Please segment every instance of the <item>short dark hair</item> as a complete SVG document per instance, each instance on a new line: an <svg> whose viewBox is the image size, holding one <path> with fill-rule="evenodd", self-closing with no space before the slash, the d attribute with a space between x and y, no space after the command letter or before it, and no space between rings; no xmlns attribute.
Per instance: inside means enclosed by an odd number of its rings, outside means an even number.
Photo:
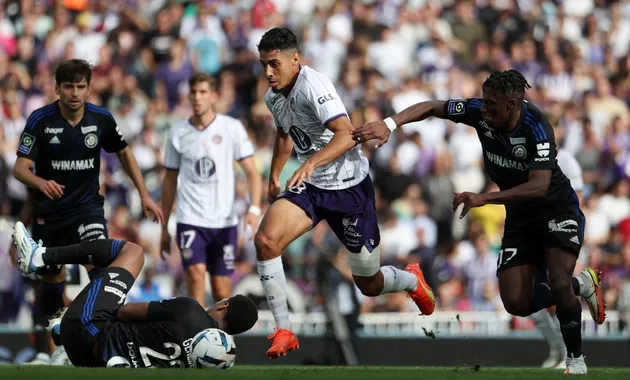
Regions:
<svg viewBox="0 0 630 380"><path fill-rule="evenodd" d="M72 59L61 62L57 67L55 73L55 80L57 85L60 85L65 82L76 83L84 79L90 84L92 71L91 70L91 65L87 61L78 59Z"/></svg>
<svg viewBox="0 0 630 380"><path fill-rule="evenodd" d="M191 88L196 85L203 82L207 82L209 85L211 90L215 90L216 88L216 80L210 75L203 73L195 73L189 78L188 83L189 87Z"/></svg>
<svg viewBox="0 0 630 380"><path fill-rule="evenodd" d="M484 90L489 89L493 90L512 98L519 98L523 97L526 90L532 88L520 72L516 70L507 70L502 72L497 71L491 74L486 80L483 85Z"/></svg>
<svg viewBox="0 0 630 380"><path fill-rule="evenodd" d="M258 310L256 305L249 297L239 294L238 294L228 299L229 303L225 317L225 321L228 326L223 330L230 335L240 334L249 330L254 326L258 319Z"/></svg>
<svg viewBox="0 0 630 380"><path fill-rule="evenodd" d="M268 51L294 49L298 50L298 44L296 35L288 28L280 28L276 27L266 32L262 37L260 42L258 46L258 51Z"/></svg>

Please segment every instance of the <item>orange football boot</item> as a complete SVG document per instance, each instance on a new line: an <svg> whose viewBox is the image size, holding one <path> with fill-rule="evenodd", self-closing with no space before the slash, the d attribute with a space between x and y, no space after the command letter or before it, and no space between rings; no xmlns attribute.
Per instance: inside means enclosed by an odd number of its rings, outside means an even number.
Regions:
<svg viewBox="0 0 630 380"><path fill-rule="evenodd" d="M268 336L267 339L273 339L271 347L266 354L269 358L275 359L281 356L286 356L289 351L293 351L299 348L299 342L297 338L294 333L290 330L286 329L276 329L274 333Z"/></svg>
<svg viewBox="0 0 630 380"><path fill-rule="evenodd" d="M435 298L433 292L426 282L422 271L418 263L414 264L408 264L405 269L406 271L415 275L419 281L415 292L409 292L410 297L413 299L423 315L429 315L433 313L435 309Z"/></svg>

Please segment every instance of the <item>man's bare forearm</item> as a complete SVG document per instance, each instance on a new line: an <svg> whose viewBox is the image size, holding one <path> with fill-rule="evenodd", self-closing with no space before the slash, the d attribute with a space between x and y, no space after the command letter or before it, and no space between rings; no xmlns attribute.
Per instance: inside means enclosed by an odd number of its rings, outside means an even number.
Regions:
<svg viewBox="0 0 630 380"><path fill-rule="evenodd" d="M281 172L291 155L293 144L291 138L287 135L279 131L275 141L270 171L270 180L276 181L279 180Z"/></svg>
<svg viewBox="0 0 630 380"><path fill-rule="evenodd" d="M356 144L348 130L341 130L334 133L333 137L329 143L320 151L316 153L309 159L315 168L326 165L342 156L345 152L354 147Z"/></svg>
<svg viewBox="0 0 630 380"><path fill-rule="evenodd" d="M443 110L444 106L444 101L426 101L411 106L393 116L392 117L397 126L403 125L408 123L421 121L432 116L440 118L444 118L444 114Z"/></svg>

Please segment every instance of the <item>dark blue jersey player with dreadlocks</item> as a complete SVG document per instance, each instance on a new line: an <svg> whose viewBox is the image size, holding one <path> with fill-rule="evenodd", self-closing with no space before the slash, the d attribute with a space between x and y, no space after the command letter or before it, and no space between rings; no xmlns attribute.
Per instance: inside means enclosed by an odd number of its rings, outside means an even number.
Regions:
<svg viewBox="0 0 630 380"><path fill-rule="evenodd" d="M489 176L499 187L501 191L482 194L467 192L454 194L453 211L463 204L462 217L472 208L490 204L504 204L506 209L505 231L499 256L497 272L502 300L507 311L513 315L526 316L555 304L567 352L567 374L582 374L587 372L581 349L581 306L576 295L583 297L588 304L594 320L599 324L605 322L604 306L599 289L600 283L599 272L588 268L572 279L573 273L583 240L584 218L575 192L557 164L554 131L544 114L533 104L524 100L525 91L531 87L519 71L509 70L494 73L483 83L483 98L421 102L385 120L368 123L353 132L354 140L360 143L376 138L379 146L387 142L390 134L397 126L426 119L431 116L466 124L476 129L483 151L485 168Z"/></svg>

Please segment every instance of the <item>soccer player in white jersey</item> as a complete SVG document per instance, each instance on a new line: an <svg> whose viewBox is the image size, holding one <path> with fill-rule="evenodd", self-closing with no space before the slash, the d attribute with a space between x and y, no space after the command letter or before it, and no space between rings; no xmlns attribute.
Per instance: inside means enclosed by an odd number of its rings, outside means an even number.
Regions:
<svg viewBox="0 0 630 380"><path fill-rule="evenodd" d="M214 112L213 105L217 99L214 79L206 74L195 74L189 78L189 98L194 111L192 117L184 122L175 125L171 128L166 146L164 164L167 170L162 184L162 209L166 215L161 239L163 252L169 252L171 239L166 226L177 194L177 232L176 241L181 253L187 283L188 295L204 306L206 270L210 273L211 288L215 301L231 297L231 275L234 270L238 218L234 207L235 184L234 161L238 161L247 178L251 205L244 219L245 225L255 233L259 222L262 181L253 161L254 148L242 123L234 118Z"/></svg>
<svg viewBox="0 0 630 380"><path fill-rule="evenodd" d="M541 333L549 345L550 351L548 358L543 363L541 367L543 368L566 369L566 350L561 332L559 323L555 315L555 306L547 309L542 309L530 316ZM557 155L558 166L569 180L581 203L584 184L582 174L582 170L576 159L569 153L563 149L559 149Z"/></svg>
<svg viewBox="0 0 630 380"><path fill-rule="evenodd" d="M407 266L405 272L391 266L380 267L380 256L378 248L380 237L376 216L373 185L368 174L369 163L351 137L352 127L345 108L330 80L324 75L300 64L296 35L286 28L274 28L265 33L258 46L260 60L271 88L265 96L266 103L273 115L277 129L270 173L268 197L272 204L265 215L255 239L259 273L269 306L276 322L276 331L268 338L273 340L271 347L267 352L267 357L276 358L298 348L298 340L291 328L285 290L286 280L280 255L288 244L311 229L322 220L326 221L340 240L350 252L349 260L355 284L366 296L377 296L384 293L407 291L424 315L432 314L435 307L434 295L424 280L422 271L417 264ZM294 147L301 165L287 183L285 191L281 194L280 174L291 153Z"/></svg>

